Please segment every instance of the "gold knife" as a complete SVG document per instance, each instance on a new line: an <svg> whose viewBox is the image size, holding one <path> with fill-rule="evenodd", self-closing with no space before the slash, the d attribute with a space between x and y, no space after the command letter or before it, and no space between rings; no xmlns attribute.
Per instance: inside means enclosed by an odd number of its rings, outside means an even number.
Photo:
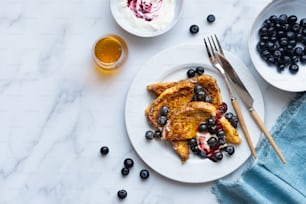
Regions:
<svg viewBox="0 0 306 204"><path fill-rule="evenodd" d="M286 161L283 155L272 137L258 114L255 110L253 106L254 101L252 97L244 85L236 72L228 60L222 55L216 52L216 56L219 60L223 66L224 69L227 75L229 76L230 80L233 84L235 89L242 100L247 107L253 119L265 136L270 143L282 162L283 162L285 165Z"/></svg>

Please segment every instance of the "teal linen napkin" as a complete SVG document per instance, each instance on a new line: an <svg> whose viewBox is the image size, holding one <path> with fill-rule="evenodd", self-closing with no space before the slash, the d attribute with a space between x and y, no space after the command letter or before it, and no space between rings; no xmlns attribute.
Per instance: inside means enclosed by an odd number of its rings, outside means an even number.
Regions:
<svg viewBox="0 0 306 204"><path fill-rule="evenodd" d="M212 186L212 191L216 196L219 203L226 204L246 203L265 204L306 204L306 199L305 195L306 191L306 92L300 94L290 103L288 107L281 115L277 121L276 125L272 129L271 134L287 160L287 164L283 165L269 143L264 139L258 150L258 159L250 163L248 168L244 171L238 180L231 181L224 179L218 181Z"/></svg>

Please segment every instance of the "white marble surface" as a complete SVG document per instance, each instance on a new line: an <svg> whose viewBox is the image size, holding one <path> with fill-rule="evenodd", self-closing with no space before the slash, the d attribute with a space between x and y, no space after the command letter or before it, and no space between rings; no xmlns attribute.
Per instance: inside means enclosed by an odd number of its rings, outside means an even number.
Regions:
<svg viewBox="0 0 306 204"><path fill-rule="evenodd" d="M128 191L128 197L121 203L140 203L149 204L165 203L169 204L190 203L216 203L214 195L210 193L211 183L193 185L167 180L151 170L151 177L143 183L138 176L140 168L148 168L135 153L128 140L124 122L124 107L126 94L135 74L150 57L165 48L182 43L202 42L203 35L214 33L219 34L224 48L237 54L248 66L257 79L264 96L266 112L265 118L267 127L271 128L294 94L281 91L272 87L260 78L251 64L247 46L248 33L256 16L270 1L266 0L251 1L235 0L186 0L182 17L171 31L159 37L144 39L130 35L118 27L111 15L108 0L62 0L0 0L0 9L0 204L83 203L118 203L117 190L124 188ZM99 75L92 66L91 50L94 40L107 33L116 33L122 36L127 42L130 50L127 65L114 76ZM127 157L134 158L135 164L128 177L122 178L120 173L122 162ZM201 32L194 36L190 35L188 29L191 24L199 24ZM110 153L103 159L99 154L99 148L103 145L110 146ZM206 22L206 16L211 13L216 15L216 22L210 26Z"/></svg>

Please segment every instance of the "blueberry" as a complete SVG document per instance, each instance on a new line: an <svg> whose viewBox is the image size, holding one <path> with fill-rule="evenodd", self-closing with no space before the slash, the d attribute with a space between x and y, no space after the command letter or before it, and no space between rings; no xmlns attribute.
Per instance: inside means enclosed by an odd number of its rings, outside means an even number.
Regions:
<svg viewBox="0 0 306 204"><path fill-rule="evenodd" d="M202 133L206 132L208 127L207 128L207 123L200 123L199 128L198 126L198 130L201 134Z"/></svg>
<svg viewBox="0 0 306 204"><path fill-rule="evenodd" d="M292 64L289 66L289 70L291 74L296 74L298 72L299 68L300 67L296 64Z"/></svg>
<svg viewBox="0 0 306 204"><path fill-rule="evenodd" d="M106 146L102 146L100 149L101 156L102 154L103 156L108 154L109 152L109 148Z"/></svg>
<svg viewBox="0 0 306 204"><path fill-rule="evenodd" d="M204 67L200 66L196 67L196 72L198 75L202 75L204 72Z"/></svg>
<svg viewBox="0 0 306 204"><path fill-rule="evenodd" d="M295 33L299 32L301 27L300 26L298 23L294 23L291 27L291 28Z"/></svg>
<svg viewBox="0 0 306 204"><path fill-rule="evenodd" d="M117 193L118 198L123 199L125 199L127 196L127 191L123 189L121 191L120 189Z"/></svg>
<svg viewBox="0 0 306 204"><path fill-rule="evenodd" d="M218 141L219 145L223 145L227 143L226 142L224 138L219 138Z"/></svg>
<svg viewBox="0 0 306 204"><path fill-rule="evenodd" d="M191 146L191 148L190 148L193 153L198 154L198 153L200 150L198 146L199 145L194 145L196 146Z"/></svg>
<svg viewBox="0 0 306 204"><path fill-rule="evenodd" d="M279 16L279 20L280 24L287 24L288 20L288 18L286 14L283 14Z"/></svg>
<svg viewBox="0 0 306 204"><path fill-rule="evenodd" d="M288 22L289 24L293 24L297 22L297 16L293 15L292 15L288 17Z"/></svg>
<svg viewBox="0 0 306 204"><path fill-rule="evenodd" d="M233 155L235 151L235 148L231 145L229 145L225 147L224 150L225 151L229 154L227 155Z"/></svg>
<svg viewBox="0 0 306 204"><path fill-rule="evenodd" d="M199 91L201 92L197 93L197 97L198 101L204 101L205 99L206 94L205 93L204 91Z"/></svg>
<svg viewBox="0 0 306 204"><path fill-rule="evenodd" d="M302 55L300 58L300 62L303 64L306 64L306 55Z"/></svg>
<svg viewBox="0 0 306 204"><path fill-rule="evenodd" d="M169 107L167 106L162 106L160 110L160 115L162 116L166 116L170 111Z"/></svg>
<svg viewBox="0 0 306 204"><path fill-rule="evenodd" d="M211 156L210 159L215 162L217 162L223 159L223 155L222 152L217 152Z"/></svg>
<svg viewBox="0 0 306 204"><path fill-rule="evenodd" d="M269 20L273 23L278 23L279 20L277 16L275 15L273 15L269 17Z"/></svg>
<svg viewBox="0 0 306 204"><path fill-rule="evenodd" d="M213 23L215 20L215 16L212 14L211 14L207 16L207 20L209 23Z"/></svg>
<svg viewBox="0 0 306 204"><path fill-rule="evenodd" d="M158 124L162 126L164 126L167 122L167 117L161 115L161 116L158 117Z"/></svg>
<svg viewBox="0 0 306 204"><path fill-rule="evenodd" d="M193 69L188 69L187 73L187 77L190 78L194 77L196 75L196 71Z"/></svg>
<svg viewBox="0 0 306 204"><path fill-rule="evenodd" d="M233 114L232 112L228 112L225 114L225 118L228 120L230 120L232 118Z"/></svg>
<svg viewBox="0 0 306 204"><path fill-rule="evenodd" d="M190 147L195 146L197 146L197 142L196 138L193 138L189 140L188 143Z"/></svg>
<svg viewBox="0 0 306 204"><path fill-rule="evenodd" d="M207 144L212 148L214 148L217 144L218 140L214 137L210 137L207 141Z"/></svg>
<svg viewBox="0 0 306 204"><path fill-rule="evenodd" d="M303 48L299 47L296 47L294 50L294 54L297 56L299 56L303 55Z"/></svg>
<svg viewBox="0 0 306 204"><path fill-rule="evenodd" d="M284 71L285 67L285 65L283 64L279 64L277 67L277 71L280 73Z"/></svg>
<svg viewBox="0 0 306 204"><path fill-rule="evenodd" d="M208 95L206 95L204 101L208 103L211 103L212 101L212 97Z"/></svg>
<svg viewBox="0 0 306 204"><path fill-rule="evenodd" d="M145 138L149 140L152 140L154 137L154 132L150 130L149 130L145 132Z"/></svg>
<svg viewBox="0 0 306 204"><path fill-rule="evenodd" d="M121 173L123 176L127 176L129 173L129 168L124 167L121 169Z"/></svg>
<svg viewBox="0 0 306 204"><path fill-rule="evenodd" d="M225 132L223 130L219 130L216 135L217 135L217 137L221 138L225 136Z"/></svg>
<svg viewBox="0 0 306 204"><path fill-rule="evenodd" d="M134 163L134 161L130 158L128 158L124 160L124 167L128 168L128 169L133 167Z"/></svg>
<svg viewBox="0 0 306 204"><path fill-rule="evenodd" d="M204 90L203 86L199 85L195 85L194 89L194 93L198 94L199 92L204 91Z"/></svg>
<svg viewBox="0 0 306 204"><path fill-rule="evenodd" d="M189 30L191 34L195 34L199 32L199 26L197 25L191 25L189 29Z"/></svg>
<svg viewBox="0 0 306 204"><path fill-rule="evenodd" d="M211 117L207 119L207 126L210 127L215 125L215 118L213 117Z"/></svg>
<svg viewBox="0 0 306 204"><path fill-rule="evenodd" d="M201 159L203 159L207 158L207 155L205 151L200 151L199 150L198 155Z"/></svg>
<svg viewBox="0 0 306 204"><path fill-rule="evenodd" d="M304 18L300 20L300 25L305 28L306 26L306 18Z"/></svg>
<svg viewBox="0 0 306 204"><path fill-rule="evenodd" d="M141 179L147 179L150 175L148 170L147 169L143 169L140 171L140 175Z"/></svg>
<svg viewBox="0 0 306 204"><path fill-rule="evenodd" d="M154 133L154 138L158 138L156 139L161 138L162 134L163 133L159 130L156 130Z"/></svg>
<svg viewBox="0 0 306 204"><path fill-rule="evenodd" d="M208 132L211 134L216 134L217 130L216 126L209 126L208 128Z"/></svg>

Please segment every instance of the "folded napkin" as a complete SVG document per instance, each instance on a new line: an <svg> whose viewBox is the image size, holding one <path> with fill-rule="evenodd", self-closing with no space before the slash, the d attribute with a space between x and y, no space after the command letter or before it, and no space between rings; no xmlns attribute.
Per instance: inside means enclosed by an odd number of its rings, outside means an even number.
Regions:
<svg viewBox="0 0 306 204"><path fill-rule="evenodd" d="M212 192L216 195L218 202L224 204L241 203L276 204L306 204L306 199L305 195L306 191L306 92L300 94L290 103L288 107L281 115L277 121L276 125L272 129L271 133L286 159L287 162L284 166L271 146L265 138L257 151L259 157L255 160L250 161L249 165L246 170L242 173L238 180L230 180L226 178L220 180L215 183L212 188Z"/></svg>

